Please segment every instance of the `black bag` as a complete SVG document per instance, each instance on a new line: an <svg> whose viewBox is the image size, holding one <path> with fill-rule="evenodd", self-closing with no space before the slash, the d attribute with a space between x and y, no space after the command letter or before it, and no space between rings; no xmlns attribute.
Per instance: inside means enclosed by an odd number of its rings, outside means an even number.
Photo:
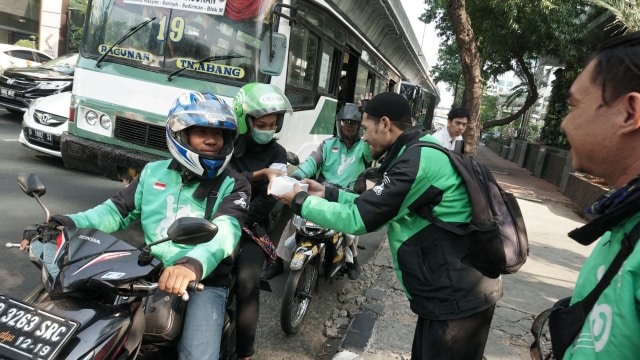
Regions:
<svg viewBox="0 0 640 360"><path fill-rule="evenodd" d="M154 294L148 297L144 305L145 325L144 338L145 342L155 343L171 341L179 338L181 333L185 310L187 305L179 296L158 290Z"/></svg>
<svg viewBox="0 0 640 360"><path fill-rule="evenodd" d="M418 146L437 149L448 155L451 163L463 180L469 197L472 213L472 218L469 226L459 226L441 221L433 215L433 209L441 200L441 194L430 193L429 189L408 208L439 227L462 236L471 236L470 247L470 259L475 268L487 276L495 278L502 274L512 274L518 271L526 261L529 251L528 239L523 217L517 201L513 195L504 191L487 168L471 157L461 153L451 151L437 144L430 142L420 142L410 147Z"/></svg>
<svg viewBox="0 0 640 360"><path fill-rule="evenodd" d="M530 348L532 358L537 360L554 358L561 359L566 351L578 335L584 324L587 316L604 290L608 287L611 281L621 267L623 262L632 252L640 236L640 222L623 239L621 248L616 256L594 289L583 299L570 306L571 297L563 298L555 303L552 308L546 310L537 316L532 326L531 331L534 337L534 341ZM551 353L548 346L547 335L551 341ZM544 351L548 351L547 357L543 356Z"/></svg>

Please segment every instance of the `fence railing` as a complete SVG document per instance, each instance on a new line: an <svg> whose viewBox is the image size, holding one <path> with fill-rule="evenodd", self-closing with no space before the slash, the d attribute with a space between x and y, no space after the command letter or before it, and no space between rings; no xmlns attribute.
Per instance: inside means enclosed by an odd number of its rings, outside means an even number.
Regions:
<svg viewBox="0 0 640 360"><path fill-rule="evenodd" d="M574 171L571 165L571 156L569 151L547 146L514 139L503 143L488 138L485 145L500 156L530 171L532 175L542 179L556 186L561 193L569 198L579 209L583 210L599 196L608 191L607 187L595 183L586 177Z"/></svg>

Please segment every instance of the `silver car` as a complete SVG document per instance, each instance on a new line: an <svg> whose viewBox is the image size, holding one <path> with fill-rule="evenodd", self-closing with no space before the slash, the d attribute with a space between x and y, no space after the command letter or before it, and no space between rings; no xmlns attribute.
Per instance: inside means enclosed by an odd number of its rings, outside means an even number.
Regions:
<svg viewBox="0 0 640 360"><path fill-rule="evenodd" d="M54 156L61 157L60 146L60 138L63 132L67 130L71 98L71 92L65 92L36 99L30 105L28 109L23 115L22 129L19 136L19 141L25 146L37 151Z"/></svg>

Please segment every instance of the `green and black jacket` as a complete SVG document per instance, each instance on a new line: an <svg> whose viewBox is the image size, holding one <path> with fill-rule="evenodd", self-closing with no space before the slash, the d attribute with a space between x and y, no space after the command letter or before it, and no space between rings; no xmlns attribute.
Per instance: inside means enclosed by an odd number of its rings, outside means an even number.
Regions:
<svg viewBox="0 0 640 360"><path fill-rule="evenodd" d="M476 313L494 305L502 296L501 278L493 279L484 276L468 262L468 240L442 230L408 209L427 189L441 197L441 201L433 208L433 215L444 221L463 223L470 222L471 214L469 200L462 180L450 163L446 155L438 150L425 147L408 147L419 141L437 142L433 137L412 129L406 131L394 142L381 166L382 179L371 189L359 195L326 188L325 199L302 192L295 196L292 206L294 212L315 223L347 233L359 235L378 230L386 225L395 271L410 301L412 310L417 314L429 319L444 320L464 317Z"/></svg>

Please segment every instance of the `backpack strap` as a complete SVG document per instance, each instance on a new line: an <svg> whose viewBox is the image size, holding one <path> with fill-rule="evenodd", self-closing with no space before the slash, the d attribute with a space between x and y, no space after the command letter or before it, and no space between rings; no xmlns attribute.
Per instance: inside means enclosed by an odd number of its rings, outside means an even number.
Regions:
<svg viewBox="0 0 640 360"><path fill-rule="evenodd" d="M224 179L228 174L227 170L225 170L213 179L211 189L207 195L205 210L204 219L211 220L212 211L217 199L219 193L219 189Z"/></svg>
<svg viewBox="0 0 640 360"><path fill-rule="evenodd" d="M633 251L637 242L640 238L640 222L638 222L629 233L624 236L621 248L603 276L592 291L583 299L571 306L578 306L582 308L585 315L591 310L602 293L609 285L614 276L617 274L623 263L626 259Z"/></svg>
<svg viewBox="0 0 640 360"><path fill-rule="evenodd" d="M420 141L408 147L407 150L416 147L427 147L439 150L447 155L451 164L464 182L468 194L472 212L472 225L465 223L463 227L461 223L451 223L443 221L433 215L433 209L439 204L442 199L442 191L434 187L430 187L407 208L421 217L431 222L444 229L459 235L467 234L477 229L481 229L485 226L495 227L489 209L490 205L487 200L489 196L484 188L479 185L478 172L487 179L483 181L495 181L489 171L487 171L470 157L459 153L453 153L448 149L436 143L425 141ZM474 194L482 194L475 197Z"/></svg>

